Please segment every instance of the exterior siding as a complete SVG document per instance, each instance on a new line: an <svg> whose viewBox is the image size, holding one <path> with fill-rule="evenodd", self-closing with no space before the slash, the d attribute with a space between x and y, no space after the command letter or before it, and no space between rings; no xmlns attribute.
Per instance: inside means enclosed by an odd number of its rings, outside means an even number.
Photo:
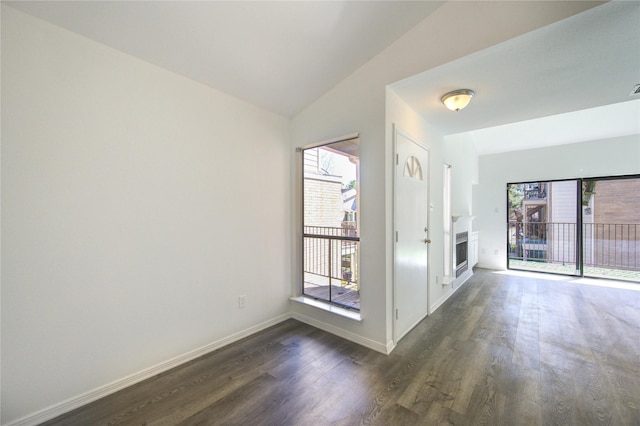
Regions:
<svg viewBox="0 0 640 426"><path fill-rule="evenodd" d="M575 244L576 234L576 220L577 198L576 190L577 186L576 181L559 181L550 183L550 206L549 227L548 247L550 259L564 263L575 263L575 258L576 248Z"/></svg>
<svg viewBox="0 0 640 426"><path fill-rule="evenodd" d="M593 225L589 224L585 225L585 238L589 244L585 247L590 248L585 253L585 261L597 267L640 270L640 179L617 179L615 180L602 180L597 182L593 197Z"/></svg>

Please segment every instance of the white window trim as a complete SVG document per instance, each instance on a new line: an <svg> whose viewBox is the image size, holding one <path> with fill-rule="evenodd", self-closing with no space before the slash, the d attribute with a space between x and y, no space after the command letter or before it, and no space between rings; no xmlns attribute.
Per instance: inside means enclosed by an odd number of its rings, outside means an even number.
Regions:
<svg viewBox="0 0 640 426"><path fill-rule="evenodd" d="M311 298L303 296L299 296L297 297L291 297L290 300L294 302L313 307L320 310L328 312L356 321L360 322L362 320L360 312L351 310L334 305L333 304L321 301Z"/></svg>
<svg viewBox="0 0 640 426"><path fill-rule="evenodd" d="M453 254L452 233L453 229L451 211L451 185L452 169L451 165L444 163L443 168L443 230L444 236L443 240L444 244L444 254L443 259L444 277L443 284L447 283L446 278L451 277L453 268L452 260Z"/></svg>

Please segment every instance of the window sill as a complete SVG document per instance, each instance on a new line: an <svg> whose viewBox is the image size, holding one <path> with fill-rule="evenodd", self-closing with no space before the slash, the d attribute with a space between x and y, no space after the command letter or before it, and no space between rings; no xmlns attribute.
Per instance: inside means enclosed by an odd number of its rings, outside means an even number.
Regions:
<svg viewBox="0 0 640 426"><path fill-rule="evenodd" d="M297 297L291 297L290 300L305 305L314 307L318 309L338 315L352 320L360 322L361 318L360 312L350 310L317 300L302 296Z"/></svg>

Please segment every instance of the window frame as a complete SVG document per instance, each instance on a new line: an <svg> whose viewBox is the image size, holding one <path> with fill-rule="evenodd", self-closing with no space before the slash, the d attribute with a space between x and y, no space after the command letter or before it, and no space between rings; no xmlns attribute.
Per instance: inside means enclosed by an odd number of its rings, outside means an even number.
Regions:
<svg viewBox="0 0 640 426"><path fill-rule="evenodd" d="M340 278L333 276L332 272L335 267L330 258L328 267L329 297L324 297L308 294L306 290L305 280L307 257L307 248L306 241L310 239L320 239L328 241L330 254L332 245L339 241L341 246L344 242L355 245L355 263L352 255L351 264L355 264L355 268L359 272L360 258L359 254L360 238L360 213L359 209L360 203L360 184L359 161L360 155L359 148L360 142L358 133L312 144L297 149L301 156L301 167L300 174L301 182L300 221L301 226L300 251L300 293L302 298L308 298L320 304L326 304L350 311L360 312L359 296L360 286L359 276L357 283L358 300L357 305L343 303L336 301L332 294L332 283ZM355 235L326 235L324 231L316 232L307 232L306 214L305 205L306 199L305 188L307 178L306 174L307 170L305 155L306 151L354 141L358 144L358 164L356 168L356 200L356 210L349 215L345 212L342 222L344 225L346 216L354 217L356 223ZM343 256L338 258L340 272L344 277ZM346 232L350 234L350 230L343 225L341 233ZM354 265L347 268L353 273ZM309 224L309 228L315 227ZM320 157L318 153L318 163Z"/></svg>

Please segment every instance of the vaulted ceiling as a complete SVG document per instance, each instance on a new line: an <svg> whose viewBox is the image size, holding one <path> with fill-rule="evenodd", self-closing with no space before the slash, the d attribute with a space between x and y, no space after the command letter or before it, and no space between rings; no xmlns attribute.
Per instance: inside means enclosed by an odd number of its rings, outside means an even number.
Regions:
<svg viewBox="0 0 640 426"><path fill-rule="evenodd" d="M149 62L160 66L272 111L290 117L315 100L426 17L444 2L433 1L213 1L16 1L7 3L17 9Z"/></svg>
<svg viewBox="0 0 640 426"><path fill-rule="evenodd" d="M292 117L443 5L441 1L180 1L127 2L100 1L10 1L12 7L285 116ZM609 3L585 2L581 7L584 12L394 84L392 88L431 124L447 135L472 132L480 154L576 141L584 134L606 137L640 133L640 96L629 97L633 86L640 83L640 1L614 1ZM456 114L444 109L439 99L444 92L460 88L476 90L476 97L468 108ZM531 136L514 143L513 134ZM547 7L566 7L551 2Z"/></svg>

